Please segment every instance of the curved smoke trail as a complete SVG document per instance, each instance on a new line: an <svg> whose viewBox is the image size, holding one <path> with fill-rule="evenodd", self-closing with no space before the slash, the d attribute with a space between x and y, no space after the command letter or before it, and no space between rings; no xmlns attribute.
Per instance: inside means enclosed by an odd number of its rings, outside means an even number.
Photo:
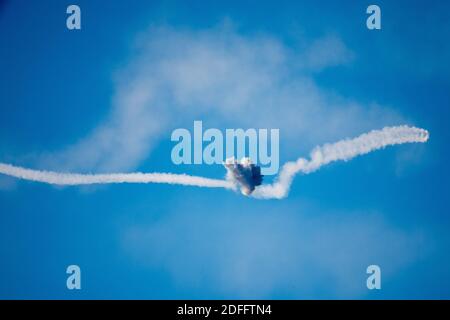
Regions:
<svg viewBox="0 0 450 320"><path fill-rule="evenodd" d="M300 158L296 161L287 163L283 166L277 179L273 184L257 187L253 194L255 198L269 199L273 198L280 199L287 196L293 180L296 174L301 173L308 174L331 162L341 160L347 161L357 156L392 145L407 143L427 142L429 136L428 131L420 128L403 126L387 127L381 130L375 130L355 138L342 140L333 144L327 144L313 149L310 155L311 159ZM79 174L34 170L15 166L8 164L0 163L0 173L21 179L57 185L76 185L122 183L162 183L214 188L235 189L235 185L232 181L193 176L182 174L160 173L125 173L103 174Z"/></svg>
<svg viewBox="0 0 450 320"><path fill-rule="evenodd" d="M264 185L256 189L252 196L258 198L270 199L273 198L280 199L287 196L294 177L299 173L307 174L315 171L329 163L340 160L347 161L357 156L366 154L373 151L392 145L407 143L422 143L427 141L429 137L428 131L420 128L404 126L399 126L395 127L386 127L381 130L375 130L352 139L345 139L332 144L327 144L314 148L310 154L310 160L304 158L300 158L296 161L288 162L284 164L276 181L270 185Z"/></svg>

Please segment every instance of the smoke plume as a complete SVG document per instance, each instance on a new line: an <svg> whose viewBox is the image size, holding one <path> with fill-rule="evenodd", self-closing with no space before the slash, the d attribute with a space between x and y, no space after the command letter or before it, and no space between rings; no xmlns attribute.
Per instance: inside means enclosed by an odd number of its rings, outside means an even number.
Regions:
<svg viewBox="0 0 450 320"><path fill-rule="evenodd" d="M258 167L246 166L252 169L252 175L250 179L242 174L242 168L236 165L237 170L241 187L247 187L248 191L244 194L263 199L281 199L287 196L294 177L299 173L308 174L317 170L329 163L340 160L347 161L355 157L392 145L408 143L425 143L429 137L428 131L420 128L405 126L396 127L386 127L381 130L375 130L352 139L345 139L332 144L327 144L314 148L310 154L310 159L301 158L292 162L288 162L283 166L279 175L273 184L258 186L262 180L262 176L256 171ZM0 163L0 173L21 179L57 185L76 185L122 183L162 183L213 188L237 189L237 182L232 179L221 180L183 174L161 173L140 173L82 174L34 170L3 163ZM249 181L252 183L249 188Z"/></svg>
<svg viewBox="0 0 450 320"><path fill-rule="evenodd" d="M225 180L213 179L183 174L161 173L142 173L138 172L134 173L93 174L85 174L63 173L48 171L33 170L15 166L8 164L0 163L0 173L21 179L57 185L78 185L99 184L122 183L161 183L214 188L235 188L231 182Z"/></svg>
<svg viewBox="0 0 450 320"><path fill-rule="evenodd" d="M392 145L408 143L423 143L427 141L429 137L428 131L420 128L404 126L399 126L395 127L386 127L381 130L374 130L353 139L345 139L332 144L326 144L322 146L314 148L310 154L310 159L300 158L296 161L292 162L288 162L283 166L277 179L273 184L262 186L256 189L252 196L258 198L263 198L268 199L273 198L280 199L287 196L294 177L299 173L309 174L319 169L324 165L340 160L347 161L357 156L366 154L373 151Z"/></svg>

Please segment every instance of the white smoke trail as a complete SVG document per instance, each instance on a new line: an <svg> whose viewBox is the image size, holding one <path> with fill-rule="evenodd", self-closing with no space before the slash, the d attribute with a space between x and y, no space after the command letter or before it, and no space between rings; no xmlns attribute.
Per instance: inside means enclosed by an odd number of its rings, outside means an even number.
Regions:
<svg viewBox="0 0 450 320"><path fill-rule="evenodd" d="M427 142L429 135L428 131L420 128L403 126L387 127L380 130L374 130L353 139L347 139L331 144L327 144L314 148L310 155L311 159L300 158L294 162L289 162L284 165L276 181L270 185L264 185L256 188L252 195L256 198L269 199L273 198L280 199L287 196L294 177L299 173L308 174L331 162L341 160L347 161L353 158L390 145L419 142ZM207 178L182 174L160 173L125 173L103 174L85 174L63 173L48 171L33 170L8 164L0 163L0 173L21 179L57 185L76 185L122 183L162 183L214 188L236 189L236 185L232 181Z"/></svg>
<svg viewBox="0 0 450 320"><path fill-rule="evenodd" d="M184 174L158 173L125 173L103 174L83 174L63 173L48 171L33 170L15 166L8 164L0 163L0 173L21 179L57 185L77 185L98 184L121 183L162 183L214 188L221 188L234 189L234 184L225 180L212 179Z"/></svg>
<svg viewBox="0 0 450 320"><path fill-rule="evenodd" d="M260 186L253 192L253 196L257 198L269 199L273 198L280 199L287 196L294 177L298 173L308 174L331 162L342 160L346 161L358 156L392 145L407 143L427 142L429 135L428 131L420 128L404 126L398 126L396 127L386 127L381 130L375 130L352 139L345 139L332 144L326 144L322 146L314 148L310 154L310 161L304 158L300 158L296 161L292 162L288 162L283 166L277 179L273 184Z"/></svg>

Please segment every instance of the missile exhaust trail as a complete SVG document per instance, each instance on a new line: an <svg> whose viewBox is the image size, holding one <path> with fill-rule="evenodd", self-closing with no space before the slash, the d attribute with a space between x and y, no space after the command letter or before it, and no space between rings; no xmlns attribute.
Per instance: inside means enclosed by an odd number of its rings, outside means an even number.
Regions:
<svg viewBox="0 0 450 320"><path fill-rule="evenodd" d="M409 143L423 143L428 140L429 134L427 130L415 127L402 126L386 127L380 130L374 130L352 139L345 139L332 144L327 144L314 148L310 154L310 159L301 158L283 165L281 171L273 184L259 186L261 180L258 175L251 175L256 180L248 179L214 179L184 174L162 173L144 173L138 172L132 173L91 174L65 173L50 171L34 170L0 162L0 174L6 175L20 179L56 185L64 185L68 186L96 184L127 183L161 183L214 188L236 189L238 187L248 192L243 192L259 199L281 199L287 196L291 185L295 176L300 173L309 174L334 161L347 161L357 156L381 149L387 146ZM245 171L248 166L243 166ZM231 171L231 175L236 174ZM237 173L241 175L242 171Z"/></svg>

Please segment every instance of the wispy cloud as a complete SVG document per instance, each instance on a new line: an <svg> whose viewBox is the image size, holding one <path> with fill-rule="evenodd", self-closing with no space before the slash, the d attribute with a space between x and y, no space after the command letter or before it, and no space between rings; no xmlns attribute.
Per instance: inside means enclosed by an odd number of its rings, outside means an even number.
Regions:
<svg viewBox="0 0 450 320"><path fill-rule="evenodd" d="M174 128L184 124L190 124L192 120L207 114L209 123L215 126L241 127L281 128L283 141L296 143L301 151L306 151L312 144L347 136L373 128L398 123L402 118L393 111L375 104L364 105L329 92L317 85L314 79L314 72L326 68L349 63L354 55L337 36L328 36L310 41L299 49L290 46L268 35L242 35L231 26L219 26L211 29L196 31L163 27L152 27L137 38L136 47L128 64L115 74L115 93L112 99L112 109L107 119L80 141L59 151L47 153L38 165L44 168L71 170L88 170L105 171L133 169L149 156L156 144ZM287 156L295 156L287 150Z"/></svg>
<svg viewBox="0 0 450 320"><path fill-rule="evenodd" d="M366 287L366 267L371 264L379 264L382 268L384 283L418 258L419 252L426 255L426 236L417 230L400 229L384 218L382 214L365 210L353 212L341 212L298 203L261 202L255 203L243 202L233 205L219 199L213 203L193 200L174 203L170 211L148 224L130 222L123 234L123 250L135 259L136 263L171 276L170 285L191 292L199 291L205 294L196 298L303 298L360 298L369 293ZM190 214L186 216L186 206ZM292 212L292 206L298 209Z"/></svg>
<svg viewBox="0 0 450 320"><path fill-rule="evenodd" d="M315 71L320 71L326 68L348 64L354 59L354 53L348 49L341 39L335 35L328 35L330 36L325 36L314 41L307 47L301 58L303 60L302 65L307 69Z"/></svg>

